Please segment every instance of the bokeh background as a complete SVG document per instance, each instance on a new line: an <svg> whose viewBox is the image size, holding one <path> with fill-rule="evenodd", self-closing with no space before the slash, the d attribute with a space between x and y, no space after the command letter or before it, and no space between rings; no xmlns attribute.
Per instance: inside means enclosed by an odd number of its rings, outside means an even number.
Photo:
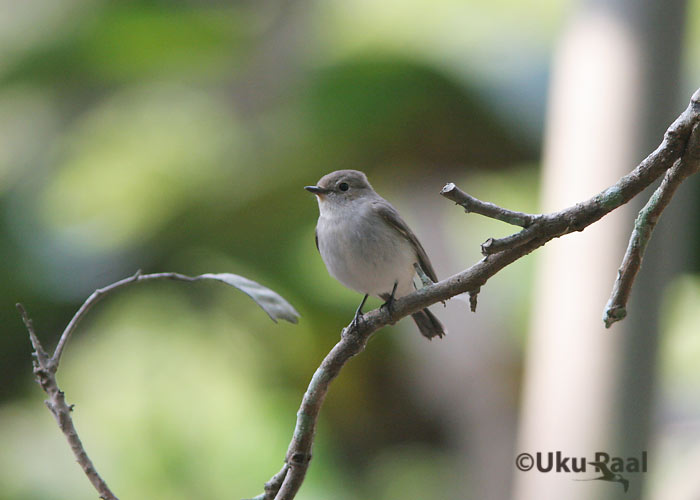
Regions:
<svg viewBox="0 0 700 500"><path fill-rule="evenodd" d="M649 153L700 82L700 1L651 0L435 1L300 0L192 1L1 0L0 19L0 499L95 499L32 379L28 338L13 304L24 302L45 344L52 346L76 309L93 290L136 272L234 272L254 279L284 295L303 315L298 325L274 324L243 294L218 284L151 283L124 290L99 304L71 339L58 376L87 451L116 494L123 499L241 498L255 496L283 461L300 399L313 371L350 319L361 297L329 278L313 244L317 202L301 188L340 167L365 170L376 189L397 206L424 243L441 278L457 272L479 259L479 243L513 229L462 211L437 194L449 180L476 196L523 212L562 208L610 184ZM596 251L573 254L551 282L550 253L524 258L492 279L482 290L476 315L461 297L432 308L451 330L446 340L425 342L409 320L381 331L333 384L321 416L312 465L298 498L404 500L471 498L699 498L700 425L700 253L698 181L684 186L674 212L665 216L632 300L652 317L605 332L595 331L635 215L629 209L602 241L583 240ZM629 497L615 486L544 476L536 485L513 466L517 452L554 450L589 425L597 427L595 444L609 450L649 450L650 471L634 478ZM547 325L558 325L553 337L569 348L540 356ZM549 387L547 381L570 381L552 360L569 370L580 365L582 385ZM602 292L589 293L567 269L602 279ZM628 339L629 343L583 348L581 339ZM624 376L595 369L599 355ZM592 314L567 289L591 300ZM572 185L584 187L581 193L556 197ZM557 295L573 308L556 306ZM606 152L623 143L623 154Z"/></svg>

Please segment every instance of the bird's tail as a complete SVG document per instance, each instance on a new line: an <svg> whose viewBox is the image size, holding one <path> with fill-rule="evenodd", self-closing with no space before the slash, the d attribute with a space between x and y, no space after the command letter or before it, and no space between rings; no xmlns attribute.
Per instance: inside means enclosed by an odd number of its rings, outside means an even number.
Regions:
<svg viewBox="0 0 700 500"><path fill-rule="evenodd" d="M434 314L427 308L412 315L412 317L422 335L430 340L434 337L442 338L447 333L444 327Z"/></svg>

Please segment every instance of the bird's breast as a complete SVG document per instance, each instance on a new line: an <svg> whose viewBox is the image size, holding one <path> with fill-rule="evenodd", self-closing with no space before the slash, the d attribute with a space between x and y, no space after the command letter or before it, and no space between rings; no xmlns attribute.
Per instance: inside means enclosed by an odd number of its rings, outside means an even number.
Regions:
<svg viewBox="0 0 700 500"><path fill-rule="evenodd" d="M411 292L414 272L413 263L417 261L415 252L411 244L399 233L386 224L381 217L357 211L351 215L349 210L342 214L323 214L319 219L317 229L319 251L330 274L346 286L359 292L374 295L379 295L391 292L394 282L398 282L397 297Z"/></svg>

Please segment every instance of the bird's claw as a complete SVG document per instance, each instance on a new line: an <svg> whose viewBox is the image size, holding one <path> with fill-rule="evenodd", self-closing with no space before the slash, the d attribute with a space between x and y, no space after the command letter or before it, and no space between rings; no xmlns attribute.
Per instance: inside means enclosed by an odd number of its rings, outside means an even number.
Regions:
<svg viewBox="0 0 700 500"><path fill-rule="evenodd" d="M380 309L386 309L390 317L393 317L394 311L395 295L398 283L399 282L395 282L391 293L388 297L384 294L383 298L386 297L385 301L380 307Z"/></svg>
<svg viewBox="0 0 700 500"><path fill-rule="evenodd" d="M366 294L357 309L354 316L352 321L347 329L343 331L343 334L350 331L355 330L360 327L361 324L364 320L363 316L362 309L369 295Z"/></svg>
<svg viewBox="0 0 700 500"><path fill-rule="evenodd" d="M393 316L395 299L392 294L392 296L388 297L390 298L384 302L380 307L380 309L384 309L388 312L389 316Z"/></svg>
<svg viewBox="0 0 700 500"><path fill-rule="evenodd" d="M357 311L350 324L350 329L355 329L359 328L364 320L364 314L359 311Z"/></svg>

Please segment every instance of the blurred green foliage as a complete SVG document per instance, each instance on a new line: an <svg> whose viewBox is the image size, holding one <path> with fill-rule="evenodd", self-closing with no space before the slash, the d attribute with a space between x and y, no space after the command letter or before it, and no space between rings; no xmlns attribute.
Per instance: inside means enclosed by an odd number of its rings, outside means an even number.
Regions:
<svg viewBox="0 0 700 500"><path fill-rule="evenodd" d="M196 74L196 79L213 81L225 77L246 51L246 43L254 33L250 17L246 11L237 7L197 8L185 4L171 5L148 2L109 2L102 4L85 5L86 11L77 14L59 37L53 37L24 54L6 69L0 82L7 84L15 82L23 84L49 85L55 89L77 89L96 86L136 83L153 78L170 78Z"/></svg>
<svg viewBox="0 0 700 500"><path fill-rule="evenodd" d="M536 165L548 57L566 2L539 2L535 8L521 2L383 2L190 2L69 0L59 7L46 0L2 6L8 30L0 45L0 261L3 334L0 338L0 498L94 498L31 378L29 343L12 304L23 301L46 344L51 346L77 307L93 290L136 271L235 272L281 292L303 315L299 325L275 324L240 294L211 284L157 283L123 291L97 306L70 342L58 378L75 410L76 425L95 464L121 498L213 498L255 495L283 460L300 398L311 374L351 316L359 297L329 278L312 242L317 204L301 187L338 168L360 168L410 218L404 186L425 186L432 194L448 180L471 185L479 197L524 210L536 210ZM450 465L454 444L429 409L416 402L400 370L394 343L400 329L415 335L412 325L402 323L376 337L365 354L350 363L330 392L303 498L426 499L441 489L449 499L465 478ZM507 326L518 344L527 324L530 260L494 281L498 298L516 311ZM478 243L505 228L475 217L469 233L451 232L449 246L463 267L477 258ZM463 224L463 214L435 196L436 211L456 228Z"/></svg>

